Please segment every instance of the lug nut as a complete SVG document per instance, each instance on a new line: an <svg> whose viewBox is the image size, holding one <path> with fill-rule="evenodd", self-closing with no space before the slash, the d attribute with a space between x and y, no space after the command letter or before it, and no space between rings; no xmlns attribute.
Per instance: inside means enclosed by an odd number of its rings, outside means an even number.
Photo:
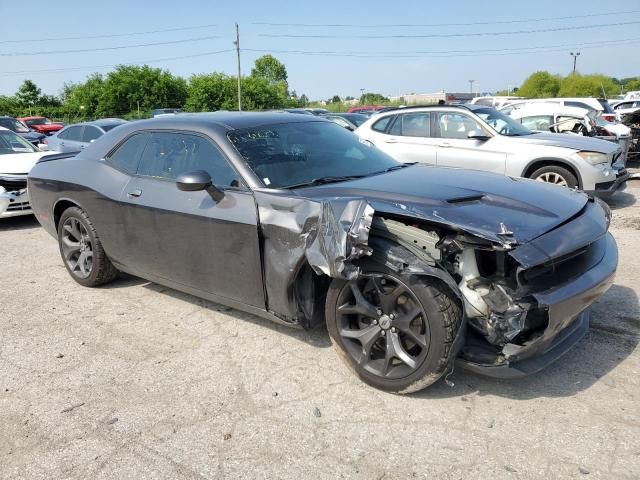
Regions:
<svg viewBox="0 0 640 480"><path fill-rule="evenodd" d="M373 322L374 325L377 325L378 324L378 320L374 319Z"/></svg>
<svg viewBox="0 0 640 480"><path fill-rule="evenodd" d="M376 309L378 315L382 315L383 313L383 311L382 310L378 308L377 311Z"/></svg>
<svg viewBox="0 0 640 480"><path fill-rule="evenodd" d="M390 314L389 317L392 321L395 317L395 316L394 314Z"/></svg>
<svg viewBox="0 0 640 480"><path fill-rule="evenodd" d="M391 329L392 333L396 333L396 331L397 331L395 327L392 327Z"/></svg>
<svg viewBox="0 0 640 480"><path fill-rule="evenodd" d="M381 330L381 335L383 336L387 335L386 334L385 330Z"/></svg>

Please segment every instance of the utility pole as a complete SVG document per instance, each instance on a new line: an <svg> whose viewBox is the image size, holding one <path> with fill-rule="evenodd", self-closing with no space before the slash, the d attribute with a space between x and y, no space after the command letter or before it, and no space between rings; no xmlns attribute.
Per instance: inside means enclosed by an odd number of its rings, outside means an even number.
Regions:
<svg viewBox="0 0 640 480"><path fill-rule="evenodd" d="M577 53L571 52L570 54L573 58L573 74L577 73L576 72L576 64L577 58L580 54L580 52L575 52Z"/></svg>
<svg viewBox="0 0 640 480"><path fill-rule="evenodd" d="M237 55L237 62L238 76L237 80L238 102L238 110L240 111L242 110L241 93L241 74L240 53L240 49L239 28L238 23L235 24L236 30L236 40L233 42L236 47Z"/></svg>
<svg viewBox="0 0 640 480"><path fill-rule="evenodd" d="M476 80L469 80L470 88L470 93L473 97L473 85L475 81Z"/></svg>

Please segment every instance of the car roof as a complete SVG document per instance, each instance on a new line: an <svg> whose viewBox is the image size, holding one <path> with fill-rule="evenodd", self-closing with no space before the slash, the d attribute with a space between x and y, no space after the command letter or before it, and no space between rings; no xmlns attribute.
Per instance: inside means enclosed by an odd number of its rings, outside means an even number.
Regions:
<svg viewBox="0 0 640 480"><path fill-rule="evenodd" d="M187 128L194 125L207 126L216 125L231 130L255 127L283 123L319 121L325 121L320 117L309 115L295 115L288 112L249 112L227 111L220 111L216 112L192 113L186 113L179 115L140 120L135 122L127 122L138 129L167 128Z"/></svg>
<svg viewBox="0 0 640 480"><path fill-rule="evenodd" d="M596 110L586 108L569 106L565 106L554 102L536 102L534 103L526 103L518 109L514 109L510 115L519 118L525 115L521 115L519 114L535 115L546 114L550 115L555 114L561 114L584 117L586 115L590 112Z"/></svg>
<svg viewBox="0 0 640 480"><path fill-rule="evenodd" d="M475 111L489 108L492 109L495 107L484 105L470 104L440 104L418 105L390 108L375 116L378 117L386 114L402 112L402 111L421 110L462 110Z"/></svg>

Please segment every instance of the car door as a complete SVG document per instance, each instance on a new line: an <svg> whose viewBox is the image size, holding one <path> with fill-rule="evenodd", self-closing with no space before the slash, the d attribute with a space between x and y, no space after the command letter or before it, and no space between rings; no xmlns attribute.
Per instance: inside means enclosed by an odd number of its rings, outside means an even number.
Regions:
<svg viewBox="0 0 640 480"><path fill-rule="evenodd" d="M254 198L218 147L209 138L193 133L171 132L150 132L137 172L125 188L122 195L124 234L130 252L129 263L143 276L159 277L201 291L210 293L261 308L265 307L257 225L257 214ZM210 174L215 185L224 192L224 197L218 202L206 191L187 192L178 190L175 180L180 174L203 169Z"/></svg>
<svg viewBox="0 0 640 480"><path fill-rule="evenodd" d="M468 114L460 112L438 112L432 135L438 140L438 144L436 153L438 166L454 167L505 174L506 160L506 153L499 148L500 138ZM468 138L468 133L474 130L486 134L488 138L482 139L476 139Z"/></svg>
<svg viewBox="0 0 640 480"><path fill-rule="evenodd" d="M416 162L436 165L436 145L430 136L431 126L431 112L412 112L395 115L385 126L385 130L377 135L377 146L394 158L403 162Z"/></svg>
<svg viewBox="0 0 640 480"><path fill-rule="evenodd" d="M69 127L59 134L57 136L58 140L57 144L51 149L62 153L71 152L76 152L81 150L82 142L82 133L84 126L82 125L78 125Z"/></svg>

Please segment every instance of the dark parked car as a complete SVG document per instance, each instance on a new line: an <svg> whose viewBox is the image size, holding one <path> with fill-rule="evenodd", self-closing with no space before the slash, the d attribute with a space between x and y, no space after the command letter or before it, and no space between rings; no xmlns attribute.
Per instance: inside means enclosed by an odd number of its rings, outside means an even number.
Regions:
<svg viewBox="0 0 640 480"><path fill-rule="evenodd" d="M334 123L315 117L285 113L218 112L213 114L183 115L126 124L97 140L77 156L61 154L44 157L30 172L28 183L32 206L43 228L58 239L62 259L73 280L91 288L114 280L119 270L288 325L309 328L326 321L330 337L341 357L362 380L378 388L403 393L423 389L451 370L455 357L461 366L489 375L507 377L534 373L562 355L588 331L590 306L611 286L617 265L617 247L608 230L610 212L604 204L582 193L530 180L485 173L399 163Z"/></svg>
<svg viewBox="0 0 640 480"><path fill-rule="evenodd" d="M102 136L107 132L127 122L128 121L116 118L108 118L95 121L69 125L46 140L49 150L63 153L66 152L78 152Z"/></svg>
<svg viewBox="0 0 640 480"><path fill-rule="evenodd" d="M3 127L13 131L37 147L46 137L46 135L32 130L14 117L6 116L0 116L0 127Z"/></svg>

